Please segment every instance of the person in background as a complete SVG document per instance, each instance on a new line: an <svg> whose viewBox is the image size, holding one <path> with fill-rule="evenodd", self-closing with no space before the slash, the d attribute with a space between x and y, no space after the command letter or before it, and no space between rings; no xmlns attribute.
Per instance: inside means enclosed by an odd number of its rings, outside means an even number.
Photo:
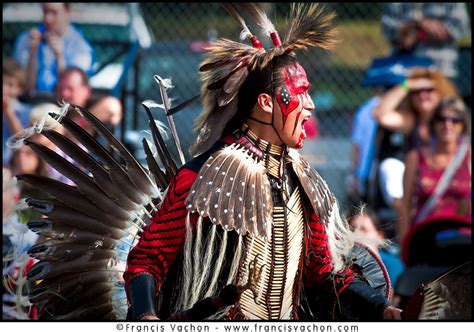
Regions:
<svg viewBox="0 0 474 332"><path fill-rule="evenodd" d="M76 105L84 108L92 94L92 89L89 83L89 79L86 72L77 67L69 67L59 76L58 83L55 90L57 98L62 101ZM76 121L82 121L78 113L68 113L67 116Z"/></svg>
<svg viewBox="0 0 474 332"><path fill-rule="evenodd" d="M74 104L81 107L84 107L92 94L92 89L89 83L89 79L87 73L81 69L77 67L69 67L63 71L59 77L57 85L55 89L57 98L62 99L67 102Z"/></svg>
<svg viewBox="0 0 474 332"><path fill-rule="evenodd" d="M448 97L442 99L435 109L429 124L429 128L432 139L429 145L422 146L407 153L405 162L406 168L403 180L404 191L401 214L399 224L399 232L402 243L411 227L433 217L448 218L452 216L464 217L468 220L472 220L471 189L471 157L470 132L470 112L460 97ZM451 168L451 176L447 177L447 168ZM440 195L434 194L439 190Z"/></svg>
<svg viewBox="0 0 474 332"><path fill-rule="evenodd" d="M432 66L432 61L427 58L422 58L409 55L391 55L386 57L374 58L370 66L365 73L361 85L371 90L372 96L363 103L356 111L353 120L351 138L352 147L351 160L352 171L349 175L346 183L348 184L348 191L354 198L354 202L369 203L379 213L379 208L385 205L380 203L374 198L377 196L378 186L376 191L373 185L378 181L373 170L377 168L379 151L378 146L378 137L382 134L383 128L379 128L372 114L374 110L379 104L382 97L388 90L404 81L406 74L410 68L417 67L428 67Z"/></svg>
<svg viewBox="0 0 474 332"><path fill-rule="evenodd" d="M123 115L123 111L121 101L117 98L113 96L101 94L93 94L84 107L88 110L103 123L112 131L119 125L122 119ZM90 126L88 122L84 121L83 120L84 128L91 134L95 135L95 130Z"/></svg>
<svg viewBox="0 0 474 332"><path fill-rule="evenodd" d="M401 200L403 193L403 173L405 168L404 159L407 151L420 146L430 144L429 123L434 109L443 96L457 96L457 91L453 83L439 71L428 68L412 68L407 79L388 90L382 97L378 105L372 113L379 127L385 128L386 132L379 145L379 157L380 163L378 171L380 187L384 199L387 204L395 209L399 216Z"/></svg>
<svg viewBox="0 0 474 332"><path fill-rule="evenodd" d="M28 125L29 117L31 110L31 105L20 102L18 98L23 94L25 85L25 71L21 68L20 64L11 58L3 60L3 72L2 76L3 82L2 108L3 112L3 165L10 163L13 151L6 143L9 138L19 132Z"/></svg>
<svg viewBox="0 0 474 332"><path fill-rule="evenodd" d="M352 173L347 181L349 186L348 191L352 193L362 201L367 203L367 188L374 152L375 135L377 131L377 125L372 115L372 111L378 104L383 90L380 88L374 88L374 95L363 103L356 111L353 120L351 139L351 163Z"/></svg>
<svg viewBox="0 0 474 332"><path fill-rule="evenodd" d="M45 161L38 156L30 146L26 145L23 145L14 151L12 160L8 166L14 176L21 174L31 174L48 177L47 165ZM38 188L22 181L17 184L19 194L18 199L30 197L48 198L49 197L45 192ZM18 211L16 214L20 222L24 223L29 220L38 219L43 215L39 212L28 209L26 210ZM39 134L35 134L28 139L34 142L39 142Z"/></svg>
<svg viewBox="0 0 474 332"><path fill-rule="evenodd" d="M400 247L391 241L387 241L384 229L380 222L380 220L374 210L367 206L365 206L361 209L357 209L357 213L353 212L348 219L349 224L354 231L359 234L359 240L379 255L387 270L393 288L396 288L396 286L398 279L403 272L405 268L404 264L400 257ZM394 298L391 302L396 306L398 299Z"/></svg>
<svg viewBox="0 0 474 332"><path fill-rule="evenodd" d="M23 174L34 174L42 176L48 176L47 166L46 162L39 157L33 150L32 148L27 145L22 145L21 147L14 151L13 156L11 162L11 169L14 175ZM31 186L24 184L24 186L20 188L21 197L28 197L32 195L28 192L36 189ZM40 141L40 134L35 134L28 139L32 141L36 142Z"/></svg>
<svg viewBox="0 0 474 332"><path fill-rule="evenodd" d="M459 53L457 42L462 38L470 34L470 20L465 3L385 3L383 10L381 22L384 35L392 46L394 52L407 53L432 59L438 69L446 76L454 80L457 76L457 64Z"/></svg>
<svg viewBox="0 0 474 332"><path fill-rule="evenodd" d="M60 75L66 68L74 66L80 68L89 76L92 72L92 68L94 60L94 53L92 47L79 30L70 23L71 15L71 8L69 3L42 3L43 17L40 25L22 33L15 42L14 51L14 57L27 71L27 83L26 88L29 93L40 92L48 92L52 93Z"/></svg>

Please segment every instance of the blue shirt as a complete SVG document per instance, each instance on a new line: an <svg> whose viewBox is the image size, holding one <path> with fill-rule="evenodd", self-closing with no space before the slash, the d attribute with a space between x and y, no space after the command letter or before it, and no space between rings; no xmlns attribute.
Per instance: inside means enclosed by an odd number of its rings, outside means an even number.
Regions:
<svg viewBox="0 0 474 332"><path fill-rule="evenodd" d="M70 24L64 35L64 58L66 68L74 66L83 69L89 76L92 72L92 68L94 59L94 53L92 48L79 30ZM39 46L37 55L38 59L38 68L36 87L36 91L47 92L52 92L56 86L57 78L57 71L56 58L52 50L47 43L42 41ZM25 31L20 35L15 44L14 51L14 57L22 66L26 68L28 62L30 50L29 49L29 35L30 31ZM38 28L41 32L45 32L45 26L41 23Z"/></svg>
<svg viewBox="0 0 474 332"><path fill-rule="evenodd" d="M396 285L399 278L404 271L405 270L405 266L399 255L397 249L393 247L390 247L386 249L380 249L379 254L386 268L390 278L391 283L393 288L396 288Z"/></svg>
<svg viewBox="0 0 474 332"><path fill-rule="evenodd" d="M356 172L356 174L361 184L363 190L365 190L364 184L369 175L374 153L375 140L375 136L377 128L377 124L372 115L373 111L379 103L380 98L376 96L371 98L358 108L354 116L352 133L351 138L353 144L357 144L359 147L359 155L358 166Z"/></svg>

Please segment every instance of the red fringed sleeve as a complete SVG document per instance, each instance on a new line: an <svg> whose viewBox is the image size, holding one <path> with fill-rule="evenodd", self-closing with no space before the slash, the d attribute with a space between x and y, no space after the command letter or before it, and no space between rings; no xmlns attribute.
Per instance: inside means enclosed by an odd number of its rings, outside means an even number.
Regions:
<svg viewBox="0 0 474 332"><path fill-rule="evenodd" d="M144 273L150 273L156 280L156 290L158 292L169 268L183 248L184 244L186 231L185 220L188 212L185 206L185 200L188 195L190 189L195 180L197 173L183 167L171 181L168 191L160 208L153 217L150 225L146 227L138 243L129 253L127 268L124 274L125 286L128 295L128 287L133 278L138 275Z"/></svg>

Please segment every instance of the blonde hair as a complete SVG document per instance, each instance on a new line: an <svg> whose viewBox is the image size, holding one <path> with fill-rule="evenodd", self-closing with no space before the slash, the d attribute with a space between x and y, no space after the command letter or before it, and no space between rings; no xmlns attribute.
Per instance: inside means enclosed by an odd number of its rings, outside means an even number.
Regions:
<svg viewBox="0 0 474 332"><path fill-rule="evenodd" d="M434 83L434 89L438 94L440 98L459 96L458 90L453 82L440 71L429 68L423 68L413 68L409 74L408 78L413 79L424 78L432 80ZM418 113L412 103L412 93L410 93L400 102L400 108L408 110L414 114Z"/></svg>

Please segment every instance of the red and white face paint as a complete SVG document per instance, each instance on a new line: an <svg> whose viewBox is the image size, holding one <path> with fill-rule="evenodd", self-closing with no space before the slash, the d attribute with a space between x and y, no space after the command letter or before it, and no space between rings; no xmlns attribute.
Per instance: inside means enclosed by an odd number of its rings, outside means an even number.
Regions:
<svg viewBox="0 0 474 332"><path fill-rule="evenodd" d="M301 148L306 135L304 128L304 124L309 118L314 107L314 103L308 93L308 91L311 85L307 79L306 72L300 64L296 63L295 65L281 69L285 78L285 84L277 90L276 101L277 107L274 108L272 120L272 125L283 143L289 147L296 148Z"/></svg>

